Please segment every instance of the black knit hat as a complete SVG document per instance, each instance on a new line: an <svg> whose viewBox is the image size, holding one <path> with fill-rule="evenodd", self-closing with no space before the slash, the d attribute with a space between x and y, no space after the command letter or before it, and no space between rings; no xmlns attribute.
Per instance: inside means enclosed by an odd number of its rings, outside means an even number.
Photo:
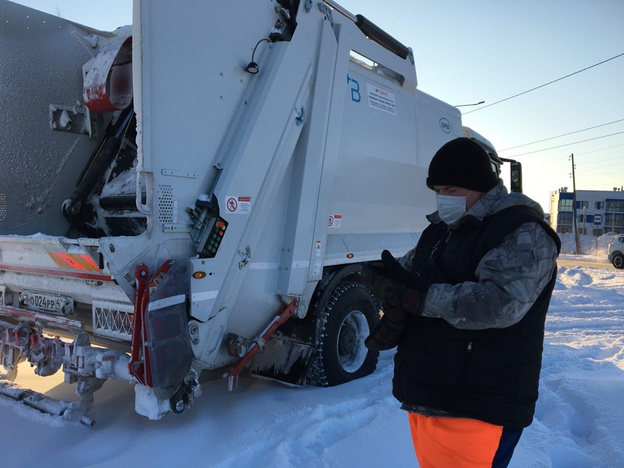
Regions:
<svg viewBox="0 0 624 468"><path fill-rule="evenodd" d="M461 137L445 143L436 153L430 163L426 183L429 188L438 185L456 186L481 192L486 192L495 187L498 181L498 177L493 168L488 154L483 147L469 138Z"/></svg>

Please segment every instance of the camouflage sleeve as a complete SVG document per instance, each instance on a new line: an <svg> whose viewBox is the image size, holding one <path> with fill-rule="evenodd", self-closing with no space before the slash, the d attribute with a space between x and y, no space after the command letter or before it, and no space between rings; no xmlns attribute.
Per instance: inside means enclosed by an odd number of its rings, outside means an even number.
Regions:
<svg viewBox="0 0 624 468"><path fill-rule="evenodd" d="M408 271L412 271L413 267L413 259L415 252L415 248L414 248L409 251L402 257L398 258L398 261L400 265Z"/></svg>
<svg viewBox="0 0 624 468"><path fill-rule="evenodd" d="M435 283L428 290L423 308L423 316L443 319L459 329L470 329L503 328L511 326L520 321L528 311L550 279L556 264L557 250L554 240L536 223L525 223L504 239L502 243L487 253L481 260L476 270L477 282L466 282L455 285Z"/></svg>

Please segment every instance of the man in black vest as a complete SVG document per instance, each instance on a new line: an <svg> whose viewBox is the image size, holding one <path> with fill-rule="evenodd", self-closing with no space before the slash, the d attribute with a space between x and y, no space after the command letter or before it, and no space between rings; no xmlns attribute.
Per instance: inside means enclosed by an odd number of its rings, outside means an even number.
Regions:
<svg viewBox="0 0 624 468"><path fill-rule="evenodd" d="M417 457L421 467L507 467L524 427L532 423L539 386L545 318L556 277L556 261L560 248L559 238L544 220L544 214L539 204L521 194L508 192L494 171L489 156L479 144L468 138L458 138L447 143L437 152L430 163L427 184L436 194L438 210L427 217L431 224L424 231L416 247L397 262L387 250L382 255L382 265L365 265L362 274L365 283L382 303L384 315L366 343L370 349L389 349L397 345L392 393L407 411Z"/></svg>

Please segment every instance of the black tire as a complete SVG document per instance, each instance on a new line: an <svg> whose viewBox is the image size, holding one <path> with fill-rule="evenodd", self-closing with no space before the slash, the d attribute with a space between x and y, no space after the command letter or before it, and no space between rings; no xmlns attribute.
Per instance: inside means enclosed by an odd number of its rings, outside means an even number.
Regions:
<svg viewBox="0 0 624 468"><path fill-rule="evenodd" d="M376 301L366 287L362 283L351 281L343 281L335 288L325 306L318 315L320 332L308 382L320 386L335 386L369 375L375 371L378 359L379 352L369 350L365 347L364 340L379 320L379 309L376 305Z"/></svg>
<svg viewBox="0 0 624 468"><path fill-rule="evenodd" d="M623 269L624 267L624 255L621 253L617 253L612 256L612 263L615 268L619 269Z"/></svg>

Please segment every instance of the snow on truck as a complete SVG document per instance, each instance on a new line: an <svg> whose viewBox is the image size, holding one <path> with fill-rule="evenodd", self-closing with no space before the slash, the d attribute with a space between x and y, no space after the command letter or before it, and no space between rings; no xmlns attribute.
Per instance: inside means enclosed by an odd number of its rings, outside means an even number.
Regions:
<svg viewBox="0 0 624 468"><path fill-rule="evenodd" d="M424 183L431 155L445 142L466 133L482 142L498 160L490 143L462 125L460 111L418 90L412 51L362 16L355 16L330 0L249 0L238 2L155 2L134 0L133 24L107 33L0 0L0 113L2 132L0 190L0 356L4 370L0 393L47 412L91 424L93 393L109 378L135 383L135 411L151 419L186 409L200 393L199 376L205 370L228 378L231 389L242 371L296 385L332 386L373 373L379 354L365 349L363 341L380 316L378 302L357 278L361 263L378 259L383 248L401 256L415 244L435 199ZM19 362L28 361L40 377L63 371L66 383L76 383L77 402L59 402L14 384Z"/></svg>

